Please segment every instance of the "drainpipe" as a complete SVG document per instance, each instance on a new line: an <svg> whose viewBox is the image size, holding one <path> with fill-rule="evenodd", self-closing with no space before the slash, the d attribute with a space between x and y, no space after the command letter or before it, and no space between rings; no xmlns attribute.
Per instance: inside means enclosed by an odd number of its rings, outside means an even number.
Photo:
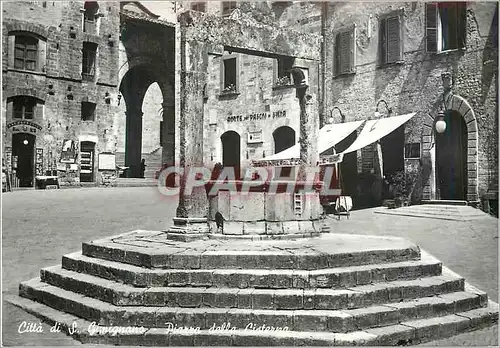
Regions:
<svg viewBox="0 0 500 348"><path fill-rule="evenodd" d="M326 51L326 20L328 9L328 2L324 1L321 8L321 33L322 41L321 46L319 71L320 85L319 115L320 118L319 125L321 129L325 123L325 105L326 93L325 89L326 83L325 83Z"/></svg>

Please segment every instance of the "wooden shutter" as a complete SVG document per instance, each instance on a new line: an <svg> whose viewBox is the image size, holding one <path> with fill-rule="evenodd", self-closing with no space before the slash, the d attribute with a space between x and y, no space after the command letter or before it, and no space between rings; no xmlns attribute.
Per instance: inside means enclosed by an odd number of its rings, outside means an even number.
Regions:
<svg viewBox="0 0 500 348"><path fill-rule="evenodd" d="M355 25L349 33L349 72L355 72L356 60L356 30Z"/></svg>
<svg viewBox="0 0 500 348"><path fill-rule="evenodd" d="M426 48L427 52L437 52L438 50L437 43L438 39L437 34L438 36L437 30L438 10L437 3L426 3L426 21L425 19L426 27Z"/></svg>
<svg viewBox="0 0 500 348"><path fill-rule="evenodd" d="M466 47L467 25L467 19L466 21L467 13L467 3L463 2L465 3L458 3L457 6L457 34L458 48L464 48Z"/></svg>
<svg viewBox="0 0 500 348"><path fill-rule="evenodd" d="M337 34L335 37L334 50L334 69L335 75L339 75L340 73L340 34Z"/></svg>
<svg viewBox="0 0 500 348"><path fill-rule="evenodd" d="M393 63L401 60L400 37L400 20L399 16L393 16L395 17L390 17L386 19L387 36L387 57L386 63Z"/></svg>
<svg viewBox="0 0 500 348"><path fill-rule="evenodd" d="M385 18L380 21L379 36L379 60L381 66L387 62L386 58L387 48L387 33L386 24L386 20Z"/></svg>
<svg viewBox="0 0 500 348"><path fill-rule="evenodd" d="M350 71L351 71L350 56L351 58L351 46L350 42L351 34L350 32L342 32L340 35L340 48L339 46L340 54L340 73L346 73Z"/></svg>

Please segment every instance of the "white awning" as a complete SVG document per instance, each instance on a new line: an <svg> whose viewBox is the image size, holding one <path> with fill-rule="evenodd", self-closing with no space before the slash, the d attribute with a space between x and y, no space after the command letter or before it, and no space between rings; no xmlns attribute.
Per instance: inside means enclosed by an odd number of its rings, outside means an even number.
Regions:
<svg viewBox="0 0 500 348"><path fill-rule="evenodd" d="M336 124L330 124L325 126L319 130L318 143L318 150L319 154L323 153L339 143L362 125L363 121L354 121L356 122L351 122ZM297 143L291 147L278 153L261 159L258 161L273 160L282 160L296 158L300 158L300 144Z"/></svg>
<svg viewBox="0 0 500 348"><path fill-rule="evenodd" d="M367 121L361 132L357 138L351 146L342 153L345 154L356 151L375 142L389 134L412 118L417 113L408 114Z"/></svg>

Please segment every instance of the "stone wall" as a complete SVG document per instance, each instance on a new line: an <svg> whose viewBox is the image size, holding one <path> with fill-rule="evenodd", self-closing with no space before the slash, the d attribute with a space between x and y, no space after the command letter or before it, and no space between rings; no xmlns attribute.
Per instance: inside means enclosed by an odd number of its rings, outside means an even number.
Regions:
<svg viewBox="0 0 500 348"><path fill-rule="evenodd" d="M496 3L467 3L467 28L466 49L446 52L441 54L427 53L425 49L425 3L330 3L328 11L326 40L326 73L325 77L326 91L325 105L326 115L337 105L346 116L346 121L373 118L376 103L383 98L393 110L393 114L418 113L406 126L406 142L421 142L425 158L433 142L425 127L430 128L442 101L444 89L441 74L449 71L453 78L453 93L465 99L471 106L476 116L477 134L469 127L469 140L477 139L477 157L474 144L469 144L469 200L473 201L493 190L498 190L498 154L497 139L498 135L497 108L497 46L493 44L493 33L498 30L494 23ZM403 10L403 62L380 67L377 63L379 26L379 17L395 10ZM340 30L356 24L356 69L354 74L334 76L333 70L335 34ZM428 178L423 194L424 198L437 197ZM384 115L387 110L383 106L381 111ZM476 182L475 165L478 169Z"/></svg>
<svg viewBox="0 0 500 348"><path fill-rule="evenodd" d="M97 174L98 154L104 151L114 151L116 139L111 135L117 108L119 14L119 7L117 2L99 2L99 11L102 15L97 21L98 28L94 35L83 31L83 2L40 2L8 2L3 5L3 88L4 124L12 121L12 103L7 102L7 98L23 95L39 98L39 110L31 121L42 128L37 132L35 147L43 149L43 174L48 170L55 170L59 161L63 143L66 139L75 141L78 154L81 141L95 141L94 180ZM13 69L13 47L14 39L11 33L20 31L35 35L40 38L41 57L44 65L36 72ZM82 81L82 50L84 42L92 42L98 45L96 63L95 81ZM91 102L96 104L95 121L82 121L81 114L82 102ZM74 172L61 173L61 185L79 182L79 169ZM12 130L3 127L4 140L3 145L4 150L12 146Z"/></svg>

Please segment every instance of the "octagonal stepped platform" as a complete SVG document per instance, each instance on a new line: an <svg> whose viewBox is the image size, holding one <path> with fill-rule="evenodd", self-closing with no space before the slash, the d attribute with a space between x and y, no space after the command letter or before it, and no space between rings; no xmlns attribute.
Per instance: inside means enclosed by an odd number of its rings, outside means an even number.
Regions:
<svg viewBox="0 0 500 348"><path fill-rule="evenodd" d="M390 345L415 344L493 325L498 320L498 305L488 300L485 293L465 283L463 278L443 267L441 263L412 244L399 238L325 234L318 238L283 241L206 240L186 243L169 241L162 232L135 231L126 234L83 244L82 251L63 256L61 265L42 269L40 277L20 284L20 296L9 301L51 323L58 322L70 329L77 327L74 338L86 343L157 346L214 345L220 346L237 345Z"/></svg>

